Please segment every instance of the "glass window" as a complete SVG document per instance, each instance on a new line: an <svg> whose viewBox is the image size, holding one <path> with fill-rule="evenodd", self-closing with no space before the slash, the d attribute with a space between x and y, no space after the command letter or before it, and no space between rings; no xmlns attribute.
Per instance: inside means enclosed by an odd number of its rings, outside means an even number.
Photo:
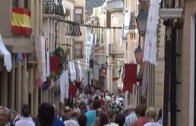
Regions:
<svg viewBox="0 0 196 126"><path fill-rule="evenodd" d="M28 6L29 8L28 2L29 4L29 0L24 0L24 8L29 9Z"/></svg>
<svg viewBox="0 0 196 126"><path fill-rule="evenodd" d="M82 43L81 42L77 42L75 43L74 44L74 50L75 58L82 58Z"/></svg>
<svg viewBox="0 0 196 126"><path fill-rule="evenodd" d="M12 0L12 7L18 7L18 0Z"/></svg>
<svg viewBox="0 0 196 126"><path fill-rule="evenodd" d="M83 23L83 8L75 8L75 13L74 16L75 14L74 20L75 18L75 22L79 23Z"/></svg>
<svg viewBox="0 0 196 126"><path fill-rule="evenodd" d="M76 14L75 17L75 22L80 23L82 23L82 15Z"/></svg>
<svg viewBox="0 0 196 126"><path fill-rule="evenodd" d="M75 14L82 14L82 8L76 8L75 10Z"/></svg>

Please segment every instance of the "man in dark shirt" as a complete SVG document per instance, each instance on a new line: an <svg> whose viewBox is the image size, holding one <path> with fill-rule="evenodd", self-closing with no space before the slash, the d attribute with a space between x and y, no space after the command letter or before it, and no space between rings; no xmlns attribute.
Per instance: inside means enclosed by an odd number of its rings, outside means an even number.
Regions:
<svg viewBox="0 0 196 126"><path fill-rule="evenodd" d="M58 112L56 107L57 106L53 105L55 113L54 117L53 126L64 126L64 123L56 116L58 116Z"/></svg>

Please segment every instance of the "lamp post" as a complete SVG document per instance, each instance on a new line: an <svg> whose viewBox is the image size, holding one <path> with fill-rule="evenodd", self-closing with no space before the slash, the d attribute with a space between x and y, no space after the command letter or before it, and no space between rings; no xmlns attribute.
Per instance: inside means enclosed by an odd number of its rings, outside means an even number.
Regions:
<svg viewBox="0 0 196 126"><path fill-rule="evenodd" d="M138 46L135 50L134 52L135 54L137 64L140 64L142 61L143 56L143 52L141 46L141 36L144 37L146 32L147 23L148 13L144 11L144 8L141 8L138 15L137 14L136 21L137 25L139 34L139 39ZM140 96L141 96L139 92L140 92L140 90L139 86L141 83L142 81L140 79L139 83L140 83L138 86L137 84L137 94L138 92L137 96L137 100L138 98L137 104L140 104L141 103L140 99L141 101Z"/></svg>
<svg viewBox="0 0 196 126"><path fill-rule="evenodd" d="M142 8L136 18L137 25L138 27L139 35L142 35L142 37L145 33L146 32L147 20L148 15L146 11L145 13L143 9Z"/></svg>
<svg viewBox="0 0 196 126"><path fill-rule="evenodd" d="M145 13L143 9L141 9L137 17L136 18L137 25L139 33L139 40L138 47L135 49L134 54L135 52L136 61L139 65L141 61L142 60L142 56L143 52L141 46L141 42L140 37L145 35L147 23L147 19L148 15L146 12Z"/></svg>

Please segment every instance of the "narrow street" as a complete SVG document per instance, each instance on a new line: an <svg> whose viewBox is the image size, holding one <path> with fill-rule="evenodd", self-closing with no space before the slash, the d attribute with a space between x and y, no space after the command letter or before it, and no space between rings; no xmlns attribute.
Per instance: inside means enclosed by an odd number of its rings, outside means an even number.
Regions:
<svg viewBox="0 0 196 126"><path fill-rule="evenodd" d="M155 0L0 0L0 126L196 126L196 94L195 67L196 17L196 0Z"/></svg>

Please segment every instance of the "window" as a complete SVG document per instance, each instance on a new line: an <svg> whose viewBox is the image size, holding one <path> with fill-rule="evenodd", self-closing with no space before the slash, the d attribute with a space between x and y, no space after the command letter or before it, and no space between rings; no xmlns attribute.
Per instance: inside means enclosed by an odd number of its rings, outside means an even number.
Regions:
<svg viewBox="0 0 196 126"><path fill-rule="evenodd" d="M28 7L29 7L28 3L29 5L29 0L24 0L24 8L29 9Z"/></svg>
<svg viewBox="0 0 196 126"><path fill-rule="evenodd" d="M81 8L77 7L79 8L75 8L75 22L79 23L83 23L83 8L79 7Z"/></svg>
<svg viewBox="0 0 196 126"><path fill-rule="evenodd" d="M82 58L82 42L75 42L74 45L74 57L77 58Z"/></svg>
<svg viewBox="0 0 196 126"><path fill-rule="evenodd" d="M17 7L21 6L21 3L18 1L20 0L12 0L12 7ZM22 1L24 5L24 8L29 9L29 0L24 0ZM18 4L20 3L20 5Z"/></svg>
<svg viewBox="0 0 196 126"><path fill-rule="evenodd" d="M18 7L18 0L12 0L12 7Z"/></svg>

